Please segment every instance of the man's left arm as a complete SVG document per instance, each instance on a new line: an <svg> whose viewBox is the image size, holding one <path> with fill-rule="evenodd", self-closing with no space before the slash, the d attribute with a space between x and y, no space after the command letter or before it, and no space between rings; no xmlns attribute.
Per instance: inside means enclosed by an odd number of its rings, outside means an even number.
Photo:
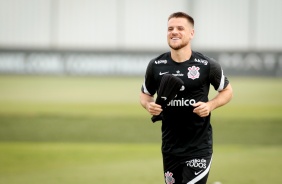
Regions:
<svg viewBox="0 0 282 184"><path fill-rule="evenodd" d="M208 116L211 111L217 108L226 104L231 100L233 96L233 92L231 84L229 83L223 90L219 91L217 95L211 100L205 103L206 102L198 102L193 105L196 108L192 111L197 114L201 117L205 117Z"/></svg>

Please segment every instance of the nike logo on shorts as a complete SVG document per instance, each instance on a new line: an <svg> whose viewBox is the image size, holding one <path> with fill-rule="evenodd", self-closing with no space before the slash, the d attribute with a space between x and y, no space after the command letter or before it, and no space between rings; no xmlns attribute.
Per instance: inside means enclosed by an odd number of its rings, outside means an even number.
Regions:
<svg viewBox="0 0 282 184"><path fill-rule="evenodd" d="M198 172L193 173L196 175L198 175L203 171L201 170Z"/></svg>

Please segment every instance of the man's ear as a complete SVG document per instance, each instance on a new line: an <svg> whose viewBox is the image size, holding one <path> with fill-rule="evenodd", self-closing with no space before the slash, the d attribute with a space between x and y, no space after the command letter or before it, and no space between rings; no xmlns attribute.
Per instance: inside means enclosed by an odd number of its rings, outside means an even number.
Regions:
<svg viewBox="0 0 282 184"><path fill-rule="evenodd" d="M191 39L195 38L194 37L194 29L192 29L192 32L191 30L190 35Z"/></svg>

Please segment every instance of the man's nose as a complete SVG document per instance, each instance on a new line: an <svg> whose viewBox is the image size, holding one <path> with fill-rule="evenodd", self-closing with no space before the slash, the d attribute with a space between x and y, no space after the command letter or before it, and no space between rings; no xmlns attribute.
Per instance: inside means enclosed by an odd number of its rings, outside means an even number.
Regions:
<svg viewBox="0 0 282 184"><path fill-rule="evenodd" d="M174 30L170 33L174 36L178 34L177 30Z"/></svg>

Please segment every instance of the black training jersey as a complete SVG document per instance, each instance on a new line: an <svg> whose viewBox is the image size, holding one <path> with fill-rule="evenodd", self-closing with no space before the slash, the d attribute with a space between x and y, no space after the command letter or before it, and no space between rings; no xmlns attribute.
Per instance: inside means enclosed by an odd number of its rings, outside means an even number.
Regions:
<svg viewBox="0 0 282 184"><path fill-rule="evenodd" d="M212 128L210 122L210 115L203 118L194 113L192 104L200 101L207 102L210 85L212 85L216 91L221 91L228 85L229 81L224 75L220 65L212 59L197 52L193 51L190 59L182 63L178 63L172 60L170 52L165 53L156 58L152 59L149 63L147 69L144 82L141 89L143 93L153 96L158 90L162 76L167 73L181 78L184 84L175 98L168 103L167 107L163 109L162 132L162 152L164 153L181 156L205 156L212 153Z"/></svg>

